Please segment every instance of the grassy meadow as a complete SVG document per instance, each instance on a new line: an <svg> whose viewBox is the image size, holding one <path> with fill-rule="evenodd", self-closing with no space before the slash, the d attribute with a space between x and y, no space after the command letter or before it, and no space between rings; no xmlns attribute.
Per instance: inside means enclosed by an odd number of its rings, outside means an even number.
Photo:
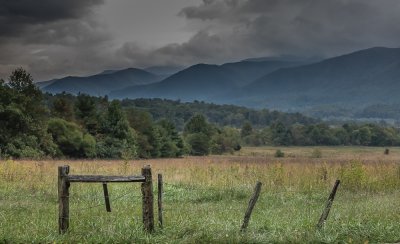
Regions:
<svg viewBox="0 0 400 244"><path fill-rule="evenodd" d="M98 161L70 160L42 161L6 160L0 161L0 243L52 242L131 243L294 243L312 242L335 243L389 243L400 242L400 148L390 148L390 155L384 155L384 148L356 147L294 147L280 148L286 156L282 158L273 157L278 148L270 147L244 148L233 155L123 161ZM164 180L164 229L157 228L154 234L148 234L143 231L141 211L140 183L109 183L112 213L107 213L105 209L102 184L72 183L70 190L70 231L64 235L58 235L57 166L70 164L70 174L138 175L143 165L151 164L154 181L158 173L162 173ZM254 209L247 231L243 233L239 231L248 202L257 180L263 183L260 197ZM321 230L316 229L316 225L326 203L327 198L336 179L342 180L326 224ZM153 184L156 194L156 180Z"/></svg>

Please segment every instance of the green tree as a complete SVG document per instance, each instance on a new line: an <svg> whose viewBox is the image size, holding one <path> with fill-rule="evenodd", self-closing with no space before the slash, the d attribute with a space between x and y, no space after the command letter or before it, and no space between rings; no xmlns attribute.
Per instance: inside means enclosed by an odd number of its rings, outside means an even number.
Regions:
<svg viewBox="0 0 400 244"><path fill-rule="evenodd" d="M194 133L187 135L186 140L190 147L190 154L196 156L202 156L207 155L210 153L210 149L211 143L210 138L206 135L204 133L200 132L201 133Z"/></svg>
<svg viewBox="0 0 400 244"><path fill-rule="evenodd" d="M171 121L164 119L157 123L161 128L161 138L162 142L161 149L161 156L164 157L179 157L183 155L184 153L184 145L183 141L181 137L178 133L174 125Z"/></svg>
<svg viewBox="0 0 400 244"><path fill-rule="evenodd" d="M92 158L96 156L95 150L96 144L95 139L89 134L84 134L79 127L79 126L71 122L69 122L59 118L54 118L49 120L48 125L48 131L52 136L54 141L57 145L59 150L58 156L64 156L76 158L87 157Z"/></svg>
<svg viewBox="0 0 400 244"><path fill-rule="evenodd" d="M184 136L186 141L190 148L190 154L198 156L203 155L208 155L210 151L211 142L212 136L215 131L209 123L208 123L203 115L197 114L192 117L186 124L184 128Z"/></svg>
<svg viewBox="0 0 400 244"><path fill-rule="evenodd" d="M243 138L247 136L250 136L252 134L253 130L251 123L247 121L247 122L244 123L241 130L241 137Z"/></svg>
<svg viewBox="0 0 400 244"><path fill-rule="evenodd" d="M360 144L366 146L367 146L371 143L371 139L372 135L371 130L366 126L365 126L359 129L359 136Z"/></svg>
<svg viewBox="0 0 400 244"><path fill-rule="evenodd" d="M75 114L77 118L85 128L90 134L94 135L98 134L99 131L102 123L102 119L98 113L97 111L96 102L95 98L90 96L86 94L79 94L74 105L75 110Z"/></svg>
<svg viewBox="0 0 400 244"><path fill-rule="evenodd" d="M281 122L277 122L273 124L272 124L270 128L271 132L272 141L274 145L291 145L292 143L292 138L291 131L287 129L285 125Z"/></svg>
<svg viewBox="0 0 400 244"><path fill-rule="evenodd" d="M54 155L56 147L46 129L47 111L43 103L43 97L41 92L34 84L31 75L21 68L13 71L9 79L8 83L2 80L0 83L0 150L5 156L22 157L41 157L45 155Z"/></svg>
<svg viewBox="0 0 400 244"><path fill-rule="evenodd" d="M233 128L227 127L225 127L220 130L212 137L211 146L211 153L216 154L220 154L228 152L228 153L232 153L236 150L240 150L241 146L240 145L241 141L240 138L240 134L238 130Z"/></svg>
<svg viewBox="0 0 400 244"><path fill-rule="evenodd" d="M132 108L130 108L125 110L127 115L127 118L131 127L137 132L138 148L138 156L142 158L152 158L160 157L161 155L163 128L157 125L155 125L151 116L148 112Z"/></svg>
<svg viewBox="0 0 400 244"><path fill-rule="evenodd" d="M131 128L124 112L121 107L120 102L115 100L110 103L106 114L104 122L101 129L101 135L99 135L99 142L97 145L97 154L105 158L133 158L137 156L137 137L135 131Z"/></svg>
<svg viewBox="0 0 400 244"><path fill-rule="evenodd" d="M196 114L187 122L184 128L184 134L202 133L207 136L210 137L213 133L211 125L208 123L204 115L198 114Z"/></svg>
<svg viewBox="0 0 400 244"><path fill-rule="evenodd" d="M53 102L51 111L53 116L56 117L62 118L68 121L73 121L74 119L74 108L72 103L66 98L62 96L59 96L55 98Z"/></svg>

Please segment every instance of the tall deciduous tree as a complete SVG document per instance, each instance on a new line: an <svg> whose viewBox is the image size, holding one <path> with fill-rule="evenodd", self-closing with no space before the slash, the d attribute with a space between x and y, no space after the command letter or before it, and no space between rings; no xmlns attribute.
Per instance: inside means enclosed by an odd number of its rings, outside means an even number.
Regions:
<svg viewBox="0 0 400 244"><path fill-rule="evenodd" d="M186 141L190 147L190 154L198 156L203 155L207 155L210 153L211 141L214 131L211 125L207 122L205 117L201 114L197 114L190 119L185 126L184 131L184 135Z"/></svg>
<svg viewBox="0 0 400 244"><path fill-rule="evenodd" d="M47 133L46 126L47 111L43 103L43 97L41 92L34 84L31 75L21 68L19 68L12 72L8 82L0 81L0 149L3 155L18 157L40 157L46 155L54 155L56 146L52 143L51 136Z"/></svg>

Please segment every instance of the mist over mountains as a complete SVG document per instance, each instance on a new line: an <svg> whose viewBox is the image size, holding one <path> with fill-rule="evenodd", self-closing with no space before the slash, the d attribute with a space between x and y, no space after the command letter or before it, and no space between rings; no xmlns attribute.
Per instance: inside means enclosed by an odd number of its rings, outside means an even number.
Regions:
<svg viewBox="0 0 400 244"><path fill-rule="evenodd" d="M68 77L56 80L41 87L44 91L55 93L64 91L75 94L79 92L94 95L107 95L111 98L121 99L128 98L164 98L188 101L201 100L209 102L242 105L254 108L269 108L287 111L308 111L316 108L337 107L347 109L360 109L378 104L400 104L398 93L400 89L400 48L375 47L319 61L309 60L288 60L265 58L251 59L219 65L205 64L198 64L181 70L177 67L168 68L158 67L144 70L131 68L125 70L104 72L98 75L86 77ZM164 78L160 71L169 71L173 73L164 72Z"/></svg>

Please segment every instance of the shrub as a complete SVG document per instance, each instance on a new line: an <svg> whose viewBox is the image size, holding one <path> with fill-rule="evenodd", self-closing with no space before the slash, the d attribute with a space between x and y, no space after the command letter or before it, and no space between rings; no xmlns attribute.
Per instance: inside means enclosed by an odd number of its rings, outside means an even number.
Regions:
<svg viewBox="0 0 400 244"><path fill-rule="evenodd" d="M238 144L234 147L234 151L240 151L242 147L240 146L242 145Z"/></svg>
<svg viewBox="0 0 400 244"><path fill-rule="evenodd" d="M275 157L280 158L285 156L284 152L279 149L277 150L276 151L274 155Z"/></svg>
<svg viewBox="0 0 400 244"><path fill-rule="evenodd" d="M386 148L384 152L385 155L389 155L389 151L390 152L388 148Z"/></svg>

